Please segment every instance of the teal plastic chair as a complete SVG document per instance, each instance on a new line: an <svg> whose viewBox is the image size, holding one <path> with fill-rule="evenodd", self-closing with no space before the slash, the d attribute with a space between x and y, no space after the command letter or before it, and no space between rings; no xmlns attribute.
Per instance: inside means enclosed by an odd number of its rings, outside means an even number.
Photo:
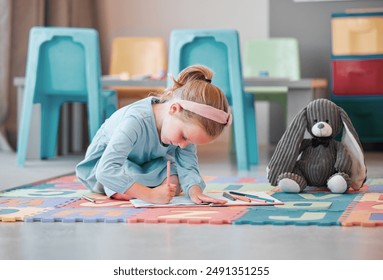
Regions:
<svg viewBox="0 0 383 280"><path fill-rule="evenodd" d="M181 70L191 65L198 64L204 65L212 69L215 74L213 78L212 83L222 89L226 96L232 108L234 131L234 137L237 166L240 170L249 169L251 164L258 164L258 148L256 130L254 102L254 95L244 95L238 31L232 30L223 30L186 29L172 31L170 37L168 71L176 77ZM172 86L172 80L168 78L168 86Z"/></svg>
<svg viewBox="0 0 383 280"><path fill-rule="evenodd" d="M33 104L41 104L41 150L40 154L42 159L54 158L55 154L61 105L68 102L76 102L87 103L89 130L89 139L91 140L103 122L105 118L109 116L116 110L117 98L114 91L101 89L101 72L98 33L95 29L81 28L47 27L33 27L30 31L27 59L25 89L19 130L17 152L17 164L22 167L25 163Z"/></svg>
<svg viewBox="0 0 383 280"><path fill-rule="evenodd" d="M294 38L270 38L268 39L252 39L244 42L244 46L243 67L244 77L260 77L287 78L291 80L300 80L300 69L299 48L298 41ZM245 87L246 93L255 94L256 101L268 101L274 103L278 103L282 108L278 110L270 110L270 122L273 129L270 142L278 142L286 127L286 123L280 122L281 118L286 119L287 97L288 87Z"/></svg>

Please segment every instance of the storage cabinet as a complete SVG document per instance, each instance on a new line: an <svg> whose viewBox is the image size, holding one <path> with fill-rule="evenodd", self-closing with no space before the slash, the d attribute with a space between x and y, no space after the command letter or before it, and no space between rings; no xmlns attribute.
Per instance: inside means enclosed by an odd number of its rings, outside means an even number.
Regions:
<svg viewBox="0 0 383 280"><path fill-rule="evenodd" d="M332 33L332 49L331 58L332 80L331 79L332 89L331 98L336 104L345 109L352 121L363 143L370 143L383 142L383 33L383 13L336 13L332 15L331 23Z"/></svg>

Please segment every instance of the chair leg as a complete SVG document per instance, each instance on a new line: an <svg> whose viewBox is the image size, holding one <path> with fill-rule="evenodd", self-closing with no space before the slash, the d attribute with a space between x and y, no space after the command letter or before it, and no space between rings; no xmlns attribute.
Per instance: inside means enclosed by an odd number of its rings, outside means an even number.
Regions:
<svg viewBox="0 0 383 280"><path fill-rule="evenodd" d="M104 118L103 113L105 106L103 103L104 102L103 98L99 98L101 99L96 102L93 100L89 100L87 104L88 116L88 123L89 137L89 141L91 141L95 135L102 124Z"/></svg>
<svg viewBox="0 0 383 280"><path fill-rule="evenodd" d="M236 158L237 162L237 166L239 170L248 170L250 166L248 156L247 149L246 151L247 146L246 127L246 122L245 118L246 116L244 111L241 111L235 108L233 103L233 128L234 134L233 132ZM240 108L239 105L235 107Z"/></svg>
<svg viewBox="0 0 383 280"><path fill-rule="evenodd" d="M41 154L41 159L45 159L54 158L56 153L57 139L60 115L61 103L55 102L50 100L45 102L41 107L41 149L40 156Z"/></svg>
<svg viewBox="0 0 383 280"><path fill-rule="evenodd" d="M23 167L25 163L29 139L30 130L32 115L33 105L32 98L28 98L24 97L21 118L18 130L17 156L17 162L16 162L18 166ZM27 95L27 92L25 92L25 95Z"/></svg>
<svg viewBox="0 0 383 280"><path fill-rule="evenodd" d="M109 118L117 109L117 102L118 104L117 96L116 92L113 90L105 90L102 92L103 96L103 103L105 118Z"/></svg>
<svg viewBox="0 0 383 280"><path fill-rule="evenodd" d="M246 139L247 150L246 148L248 160L250 165L255 165L259 164L259 156L257 136L256 123L254 97L252 94L245 94L245 116L246 120L245 124L246 130ZM230 141L231 141L230 145L232 153L238 148L235 142L235 137L233 137L233 133L232 131Z"/></svg>
<svg viewBox="0 0 383 280"><path fill-rule="evenodd" d="M245 101L244 99L245 110L246 126L247 150L249 162L252 165L256 165L259 163L258 146L257 138L256 119L255 112L254 95L250 94L245 94Z"/></svg>

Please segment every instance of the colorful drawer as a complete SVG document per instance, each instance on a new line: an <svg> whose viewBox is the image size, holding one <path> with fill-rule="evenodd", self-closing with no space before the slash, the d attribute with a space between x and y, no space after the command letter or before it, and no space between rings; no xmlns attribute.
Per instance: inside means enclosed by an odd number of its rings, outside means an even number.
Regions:
<svg viewBox="0 0 383 280"><path fill-rule="evenodd" d="M356 95L360 96L377 95L383 95L383 58L379 59L346 59L332 60L332 71L333 95Z"/></svg>
<svg viewBox="0 0 383 280"><path fill-rule="evenodd" d="M362 143L372 143L383 142L383 41L383 12L373 12L371 13L337 13L332 15L332 50L331 55L332 79L332 88L331 99L347 112L355 127Z"/></svg>
<svg viewBox="0 0 383 280"><path fill-rule="evenodd" d="M332 23L332 51L333 55L360 55L383 54L383 13L373 13L369 14L333 14Z"/></svg>

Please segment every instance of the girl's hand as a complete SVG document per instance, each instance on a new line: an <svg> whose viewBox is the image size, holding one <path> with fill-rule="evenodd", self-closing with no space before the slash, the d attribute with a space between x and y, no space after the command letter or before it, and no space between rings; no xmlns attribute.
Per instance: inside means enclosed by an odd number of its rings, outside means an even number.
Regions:
<svg viewBox="0 0 383 280"><path fill-rule="evenodd" d="M150 193L149 197L148 202L159 204L165 204L169 203L172 198L176 195L176 192L177 188L175 184L171 184L171 182L168 186L165 182L165 184L162 184L157 187L153 188L150 189Z"/></svg>
<svg viewBox="0 0 383 280"><path fill-rule="evenodd" d="M225 200L222 200L213 198L206 195L202 193L202 191L199 186L192 186L189 190L189 194L190 198L194 203L198 204L205 203L224 204L228 201Z"/></svg>

